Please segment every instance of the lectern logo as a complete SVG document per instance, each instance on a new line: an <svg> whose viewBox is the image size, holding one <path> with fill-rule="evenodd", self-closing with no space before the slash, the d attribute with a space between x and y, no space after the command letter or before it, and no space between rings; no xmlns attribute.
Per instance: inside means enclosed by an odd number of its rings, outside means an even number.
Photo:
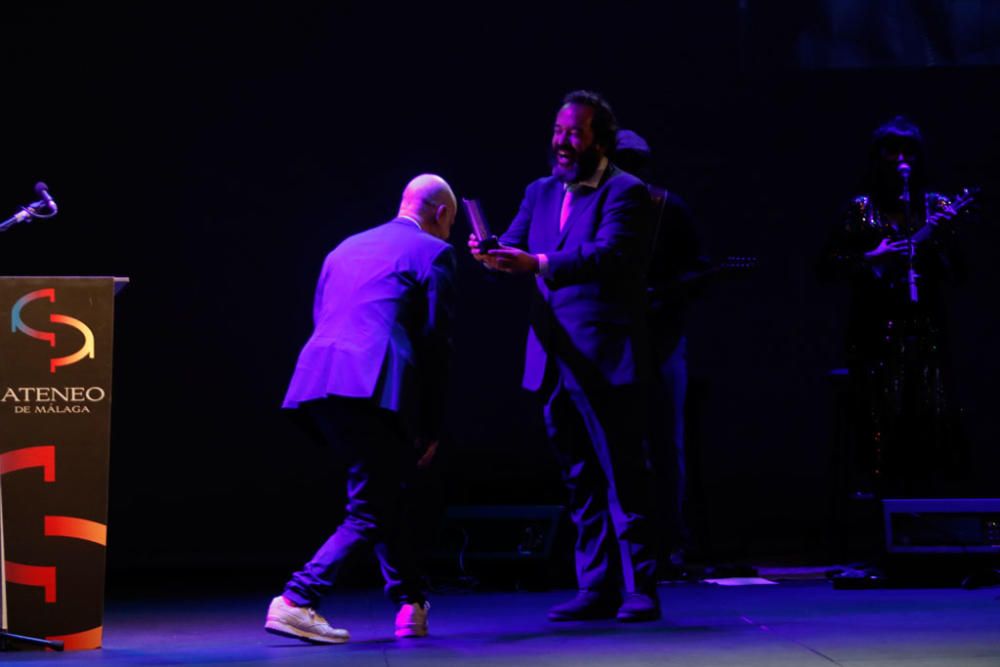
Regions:
<svg viewBox="0 0 1000 667"><path fill-rule="evenodd" d="M11 312L11 332L20 332L38 340L47 341L52 348L56 347L56 333L33 328L27 325L22 318L22 309L32 301L47 299L51 304L56 302L55 288L47 288L27 293L16 301ZM77 351L69 355L50 359L50 373L54 374L57 368L74 364L85 358L93 359L95 355L95 342L93 333L89 326L80 320L63 314L51 313L48 322L70 326L80 332L84 339L83 346Z"/></svg>

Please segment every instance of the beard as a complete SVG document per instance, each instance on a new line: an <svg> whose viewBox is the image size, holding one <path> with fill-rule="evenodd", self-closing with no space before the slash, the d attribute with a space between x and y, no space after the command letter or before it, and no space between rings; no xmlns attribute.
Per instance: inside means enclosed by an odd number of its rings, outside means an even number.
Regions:
<svg viewBox="0 0 1000 667"><path fill-rule="evenodd" d="M588 179L595 173L600 162L601 154L596 146L592 145L577 155L573 163L567 166L563 166L558 163L556 152L561 149L572 149L567 146L560 146L550 151L550 157L551 173L560 181L567 184L574 183Z"/></svg>

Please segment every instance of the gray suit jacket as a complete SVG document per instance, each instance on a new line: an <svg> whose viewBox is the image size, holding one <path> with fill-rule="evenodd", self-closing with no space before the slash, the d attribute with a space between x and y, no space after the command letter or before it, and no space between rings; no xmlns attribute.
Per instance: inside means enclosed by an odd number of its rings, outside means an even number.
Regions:
<svg viewBox="0 0 1000 667"><path fill-rule="evenodd" d="M450 334L454 306L455 252L449 244L419 229L411 220L398 218L344 240L326 257L317 288L314 307L315 328L300 355L282 407L295 408L304 402L329 396L369 398L381 407L400 413L408 427L417 435L436 437L440 426L451 345Z"/></svg>

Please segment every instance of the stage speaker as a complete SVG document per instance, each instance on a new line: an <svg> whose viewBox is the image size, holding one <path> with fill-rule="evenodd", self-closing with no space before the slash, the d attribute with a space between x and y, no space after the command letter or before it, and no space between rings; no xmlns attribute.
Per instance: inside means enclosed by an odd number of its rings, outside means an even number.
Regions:
<svg viewBox="0 0 1000 667"><path fill-rule="evenodd" d="M467 589L487 586L500 589L529 590L545 590L554 586L569 585L560 576L573 573L572 563L564 563L565 539L559 539L564 508L560 506L538 505L527 506L490 505L486 506L451 506L447 508L434 549L428 558L429 574L435 581L436 590L444 590L451 586Z"/></svg>
<svg viewBox="0 0 1000 667"><path fill-rule="evenodd" d="M561 506L495 506L450 506L447 510L438 552L439 557L458 557L463 560L497 561L547 561L551 556L563 510Z"/></svg>
<svg viewBox="0 0 1000 667"><path fill-rule="evenodd" d="M982 498L966 499L883 499L886 552L890 554L959 554L1000 555L1000 499Z"/></svg>

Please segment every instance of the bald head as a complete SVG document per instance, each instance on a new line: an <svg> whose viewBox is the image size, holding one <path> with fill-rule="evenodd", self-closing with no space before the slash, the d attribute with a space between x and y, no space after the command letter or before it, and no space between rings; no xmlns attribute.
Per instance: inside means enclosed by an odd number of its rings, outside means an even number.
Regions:
<svg viewBox="0 0 1000 667"><path fill-rule="evenodd" d="M445 180L435 174L421 174L410 181L404 190L399 209L399 215L406 215L419 220L422 229L443 240L447 239L454 221L457 209L457 200L451 188Z"/></svg>

